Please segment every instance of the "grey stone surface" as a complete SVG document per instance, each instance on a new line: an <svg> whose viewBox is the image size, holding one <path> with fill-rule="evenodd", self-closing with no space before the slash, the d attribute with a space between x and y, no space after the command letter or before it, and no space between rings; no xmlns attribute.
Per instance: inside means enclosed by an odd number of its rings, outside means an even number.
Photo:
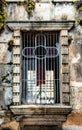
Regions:
<svg viewBox="0 0 82 130"><path fill-rule="evenodd" d="M10 105L12 102L12 87L6 87L5 90L5 98L4 96L5 101L5 105Z"/></svg>
<svg viewBox="0 0 82 130"><path fill-rule="evenodd" d="M70 125L68 126L63 127L63 130L82 130L82 126Z"/></svg>
<svg viewBox="0 0 82 130"><path fill-rule="evenodd" d="M2 87L0 87L0 110L5 106L4 97L4 92ZM0 113L0 115L1 115L1 114Z"/></svg>
<svg viewBox="0 0 82 130"><path fill-rule="evenodd" d="M0 106L3 107L6 105L9 105L12 101L12 86L11 88L12 84L11 86L12 82L12 66L11 65L7 65L6 63L6 65L2 64L1 66L0 64Z"/></svg>

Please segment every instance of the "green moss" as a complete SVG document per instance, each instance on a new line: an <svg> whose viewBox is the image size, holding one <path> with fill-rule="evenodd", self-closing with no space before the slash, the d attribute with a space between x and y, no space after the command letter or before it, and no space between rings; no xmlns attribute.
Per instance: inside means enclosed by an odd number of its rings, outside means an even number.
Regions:
<svg viewBox="0 0 82 130"><path fill-rule="evenodd" d="M82 18L78 18L77 21L81 26L82 24Z"/></svg>
<svg viewBox="0 0 82 130"><path fill-rule="evenodd" d="M72 36L68 36L68 43L70 44L73 39Z"/></svg>
<svg viewBox="0 0 82 130"><path fill-rule="evenodd" d="M24 0L23 2L19 2L18 0L18 5L23 6L24 6L26 10L28 13L29 14L31 14L35 7L35 2L32 0Z"/></svg>
<svg viewBox="0 0 82 130"><path fill-rule="evenodd" d="M80 8L79 6L79 11L82 11L82 5Z"/></svg>
<svg viewBox="0 0 82 130"><path fill-rule="evenodd" d="M80 1L81 0L73 0L73 3L76 3Z"/></svg>
<svg viewBox="0 0 82 130"><path fill-rule="evenodd" d="M68 36L68 40L73 40L72 36Z"/></svg>
<svg viewBox="0 0 82 130"><path fill-rule="evenodd" d="M13 46L14 40L13 36L9 41L8 44L9 46Z"/></svg>
<svg viewBox="0 0 82 130"><path fill-rule="evenodd" d="M4 24L5 23L0 23L0 30L3 28Z"/></svg>
<svg viewBox="0 0 82 130"><path fill-rule="evenodd" d="M0 29L1 31L4 26L4 22L7 17L7 15L5 11L6 1L5 0L1 0L0 3Z"/></svg>
<svg viewBox="0 0 82 130"><path fill-rule="evenodd" d="M35 6L35 2L32 0L27 0L25 1L27 5L27 10L28 14L32 13L33 9L34 11Z"/></svg>
<svg viewBox="0 0 82 130"><path fill-rule="evenodd" d="M78 18L77 21L79 24L81 20L81 18Z"/></svg>

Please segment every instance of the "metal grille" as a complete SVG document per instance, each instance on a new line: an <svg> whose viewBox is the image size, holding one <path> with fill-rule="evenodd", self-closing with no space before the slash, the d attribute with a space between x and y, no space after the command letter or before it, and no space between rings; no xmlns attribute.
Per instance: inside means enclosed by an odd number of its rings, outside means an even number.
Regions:
<svg viewBox="0 0 82 130"><path fill-rule="evenodd" d="M46 32L42 31L44 32L23 32L22 35L22 102L25 104L50 104L59 103L60 101L60 80L59 76L60 54L59 34L59 32Z"/></svg>

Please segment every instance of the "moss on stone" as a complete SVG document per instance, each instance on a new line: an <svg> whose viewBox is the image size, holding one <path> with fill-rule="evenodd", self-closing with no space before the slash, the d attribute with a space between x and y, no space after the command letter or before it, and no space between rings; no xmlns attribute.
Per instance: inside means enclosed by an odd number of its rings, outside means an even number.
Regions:
<svg viewBox="0 0 82 130"><path fill-rule="evenodd" d="M0 3L0 29L1 31L4 26L4 22L7 16L6 12L5 11L6 1L5 0L1 0Z"/></svg>
<svg viewBox="0 0 82 130"><path fill-rule="evenodd" d="M27 10L28 14L32 13L33 9L34 11L35 6L35 2L32 0L26 0L27 6Z"/></svg>

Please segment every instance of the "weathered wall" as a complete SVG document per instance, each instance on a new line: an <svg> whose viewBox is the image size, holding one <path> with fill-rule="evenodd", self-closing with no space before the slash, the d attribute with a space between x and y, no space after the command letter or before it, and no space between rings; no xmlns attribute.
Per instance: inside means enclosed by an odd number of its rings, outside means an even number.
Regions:
<svg viewBox="0 0 82 130"><path fill-rule="evenodd" d="M12 32L8 30L8 27L6 31L6 28L0 35L0 125L7 122L10 122L10 116L7 112L7 115L6 113L8 110L8 104L9 106L12 102L12 53L8 43L10 39L12 36Z"/></svg>
<svg viewBox="0 0 82 130"><path fill-rule="evenodd" d="M78 17L82 17L82 12L80 12L77 10L76 9L75 16L76 19L75 28L69 32L69 35L71 35L73 39L70 45L69 46L69 54L70 70L70 103L73 109L72 113L69 116L68 114L67 120L63 125L63 129L66 130L78 130L76 129L81 130L82 128L82 28L78 23L77 21Z"/></svg>
<svg viewBox="0 0 82 130"><path fill-rule="evenodd" d="M19 21L43 21L48 21L53 20L58 21L67 20L71 20L69 21L75 20L75 27L70 30L68 34L68 35L72 36L73 40L72 41L70 45L69 43L69 55L70 75L70 88L66 88L69 86L64 86L64 90L62 90L66 92L70 91L70 105L72 106L73 110L73 112L68 116L67 120L63 125L63 129L66 130L76 130L78 127L78 130L81 130L82 128L82 26L80 26L77 22L77 18L80 16L82 16L82 13L79 13L76 9L76 8L72 2L68 3L62 2L64 3L55 3L55 1L51 2L52 1L43 0L45 1L36 2L34 11L33 12L31 16L29 17L27 12L24 6L21 4L14 2L9 2L7 7L8 19L10 21L18 21L17 25L18 23L19 25ZM13 78L12 71L13 66L12 63L12 46L9 45L9 41L13 36L13 32L6 26L5 25L5 29L0 35L0 125L4 122L10 122L11 119L14 120L14 118L11 118L11 115L5 115L4 111L6 112L7 111L9 106L12 102L12 76ZM7 126L13 129L13 130L17 130L19 124L13 121L12 122L6 125L2 125L2 127L6 127ZM64 97L65 102L68 98ZM15 129L13 126L13 125L17 127ZM62 70L62 71L66 72L63 70ZM10 0L12 1L14 0Z"/></svg>
<svg viewBox="0 0 82 130"><path fill-rule="evenodd" d="M70 69L70 78L71 92L71 98L70 96L71 100L71 104L73 107L73 109L78 109L82 110L82 51L81 47L82 49L82 44L78 43L76 44L72 44L70 48L71 61L69 62L71 62Z"/></svg>
<svg viewBox="0 0 82 130"><path fill-rule="evenodd" d="M33 12L30 17L30 19L24 5L22 4L16 3L12 3L14 4L10 3L8 5L8 20L13 21L11 20L20 21L31 20L38 21L53 20L63 20L63 17L66 16L66 19L69 20L74 20L75 18L75 9L72 3L58 3L54 4L54 2L44 1L40 2L42 1L38 2L36 2L34 11ZM62 9L63 7L63 11Z"/></svg>

